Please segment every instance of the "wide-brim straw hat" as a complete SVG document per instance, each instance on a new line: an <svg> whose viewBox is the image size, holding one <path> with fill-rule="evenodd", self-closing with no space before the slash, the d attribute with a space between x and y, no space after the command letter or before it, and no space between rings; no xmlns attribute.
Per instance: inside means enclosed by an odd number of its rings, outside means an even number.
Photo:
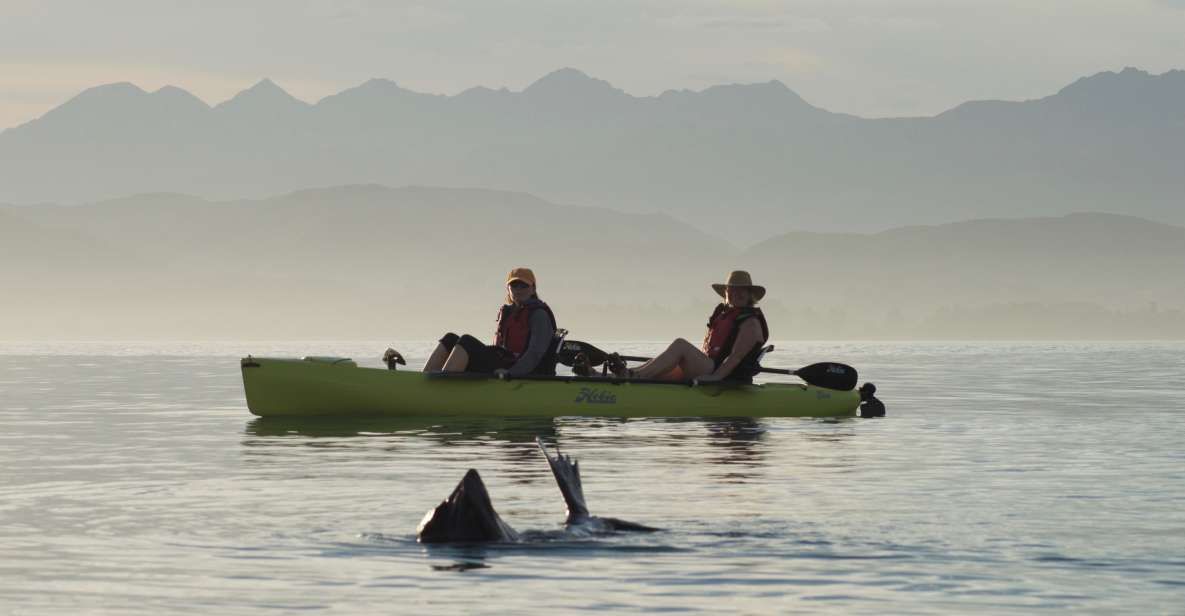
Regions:
<svg viewBox="0 0 1185 616"><path fill-rule="evenodd" d="M747 271L739 270L734 270L728 275L727 282L723 283L711 284L712 288L723 298L725 294L726 287L749 287L753 302L760 301L766 293L766 289L762 286L753 284L751 276Z"/></svg>

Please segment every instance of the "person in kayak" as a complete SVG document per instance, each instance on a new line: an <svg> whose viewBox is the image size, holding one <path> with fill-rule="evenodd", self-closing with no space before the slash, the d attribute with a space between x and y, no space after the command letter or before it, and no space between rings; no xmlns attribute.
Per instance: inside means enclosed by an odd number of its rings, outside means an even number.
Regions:
<svg viewBox="0 0 1185 616"><path fill-rule="evenodd" d="M451 332L444 335L424 367L424 372L477 372L492 373L499 376L554 375L556 362L554 338L558 329L554 315L549 306L537 296L535 275L531 269L520 267L511 270L507 277L507 303L499 309L494 344L489 346L469 334L459 336Z"/></svg>
<svg viewBox="0 0 1185 616"><path fill-rule="evenodd" d="M616 353L610 354L609 367L617 377L680 381L695 380L700 383L723 381L751 382L759 367L758 360L763 346L769 337L768 325L762 312L756 305L766 294L764 286L754 285L748 272L738 270L730 273L726 283L711 286L725 301L716 306L707 323L708 330L700 348L680 337L671 343L662 353L634 369L627 369L624 362Z"/></svg>

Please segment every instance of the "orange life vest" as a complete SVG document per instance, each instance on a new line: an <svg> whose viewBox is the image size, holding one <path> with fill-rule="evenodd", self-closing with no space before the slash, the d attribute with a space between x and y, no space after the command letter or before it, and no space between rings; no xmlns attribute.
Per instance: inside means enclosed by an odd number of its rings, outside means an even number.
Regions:
<svg viewBox="0 0 1185 616"><path fill-rule="evenodd" d="M546 303L536 298L531 298L521 308L511 304L503 305L499 312L494 345L509 350L516 360L526 351L530 344L531 331L530 324L531 315L537 310L544 310L549 317L553 332L557 329L556 321L553 313Z"/></svg>
<svg viewBox="0 0 1185 616"><path fill-rule="evenodd" d="M708 330L702 346L702 351L718 365L731 354L734 345L739 332L741 323L748 318L757 317L762 329L762 343L769 339L769 333L768 326L760 308L752 307L732 307L721 302L714 310L707 323ZM761 343L749 352L760 349Z"/></svg>

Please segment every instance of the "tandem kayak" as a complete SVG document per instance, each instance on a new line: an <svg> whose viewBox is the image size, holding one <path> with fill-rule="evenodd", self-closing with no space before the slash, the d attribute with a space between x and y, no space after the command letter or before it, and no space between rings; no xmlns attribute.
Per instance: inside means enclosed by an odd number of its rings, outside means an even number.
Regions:
<svg viewBox="0 0 1185 616"><path fill-rule="evenodd" d="M568 376L519 378L502 381L487 375L428 373L360 367L346 358L314 357L300 359L248 357L240 362L249 412L262 417L467 415L472 416L514 416L699 417L856 417L861 401L858 391L841 391L794 383L688 385L677 383Z"/></svg>

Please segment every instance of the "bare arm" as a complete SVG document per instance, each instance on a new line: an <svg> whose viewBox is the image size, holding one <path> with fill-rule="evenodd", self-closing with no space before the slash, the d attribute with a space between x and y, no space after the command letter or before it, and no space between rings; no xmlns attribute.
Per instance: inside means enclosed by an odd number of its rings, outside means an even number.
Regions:
<svg viewBox="0 0 1185 616"><path fill-rule="evenodd" d="M757 318L749 318L742 323L735 342L729 355L712 374L713 380L718 380L728 377L753 349L762 342L762 334L760 325Z"/></svg>

